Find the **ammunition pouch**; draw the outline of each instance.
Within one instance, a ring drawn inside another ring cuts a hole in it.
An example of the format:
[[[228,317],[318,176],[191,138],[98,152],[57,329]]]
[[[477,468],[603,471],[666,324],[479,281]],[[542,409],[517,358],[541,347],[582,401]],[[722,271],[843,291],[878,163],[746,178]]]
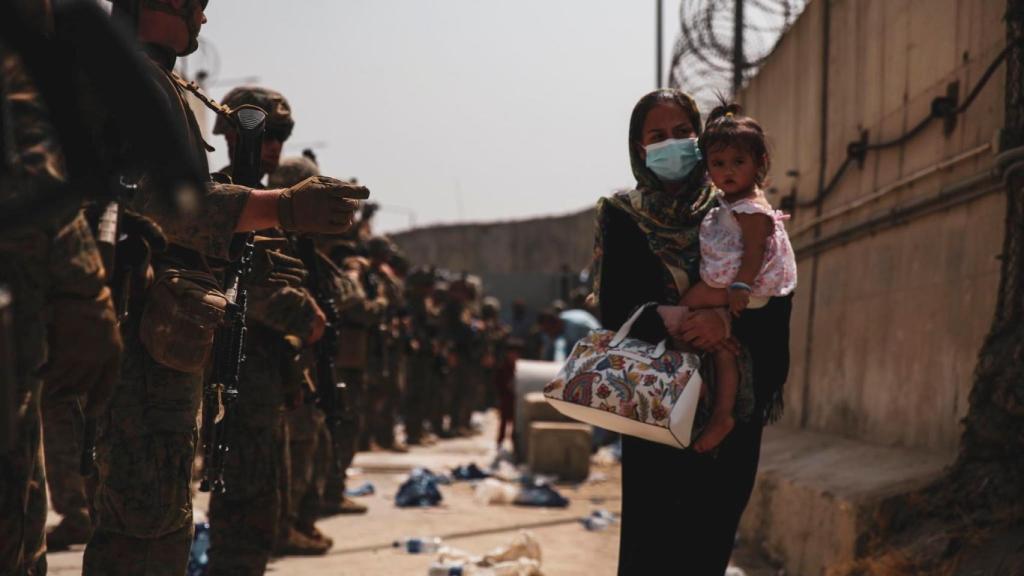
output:
[[[140,322],[140,338],[146,349],[156,362],[179,371],[189,373],[201,373],[206,366],[212,351],[215,332],[225,317],[228,301],[211,274],[199,271],[170,268],[160,272],[147,294]]]

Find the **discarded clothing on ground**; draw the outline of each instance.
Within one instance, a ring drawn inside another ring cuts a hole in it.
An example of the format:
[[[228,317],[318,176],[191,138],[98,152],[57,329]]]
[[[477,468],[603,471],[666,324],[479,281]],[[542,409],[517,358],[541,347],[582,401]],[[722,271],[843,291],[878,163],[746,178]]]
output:
[[[443,499],[438,486],[439,482],[438,477],[427,469],[417,468],[410,473],[409,477],[400,487],[395,499],[397,507],[426,507],[438,505]]]
[[[513,503],[515,505],[521,506],[566,508],[569,504],[569,500],[563,496],[549,484],[545,482],[537,480],[524,480],[523,485]]]
[[[375,492],[375,486],[371,483],[367,482],[356,488],[345,490],[345,496],[350,497],[359,497],[373,495]]]
[[[452,477],[457,481],[463,481],[482,480],[490,477],[490,475],[482,470],[474,463],[469,463],[471,464],[459,466],[452,470]]]

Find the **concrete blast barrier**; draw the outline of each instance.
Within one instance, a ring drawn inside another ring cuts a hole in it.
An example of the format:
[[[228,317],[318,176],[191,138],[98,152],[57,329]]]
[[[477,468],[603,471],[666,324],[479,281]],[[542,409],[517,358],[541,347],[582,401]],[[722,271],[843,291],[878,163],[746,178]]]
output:
[[[586,480],[589,475],[590,465],[592,428],[588,425],[575,423],[547,422],[534,422],[529,426],[530,448],[528,454],[528,465],[532,473],[557,476],[560,481],[576,483]]]
[[[561,367],[560,363],[554,362],[527,360],[519,360],[516,365],[515,388],[515,439],[517,448],[516,456],[518,461],[524,461],[528,454],[521,448],[528,444],[529,426],[527,419],[526,394],[533,392],[542,392],[544,387],[555,378]]]
[[[528,433],[523,434],[517,445],[517,450],[525,459],[530,452],[531,435],[529,431],[533,423],[540,422],[553,422],[572,423],[576,422],[555,409],[547,400],[542,392],[529,392],[523,398],[523,430]]]

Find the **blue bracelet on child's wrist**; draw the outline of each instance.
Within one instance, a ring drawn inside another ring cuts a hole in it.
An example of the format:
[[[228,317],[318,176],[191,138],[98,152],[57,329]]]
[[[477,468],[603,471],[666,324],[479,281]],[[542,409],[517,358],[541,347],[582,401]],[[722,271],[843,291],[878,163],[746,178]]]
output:
[[[728,288],[729,291],[738,290],[743,290],[747,292],[752,292],[752,287],[746,283],[737,281],[730,284]]]

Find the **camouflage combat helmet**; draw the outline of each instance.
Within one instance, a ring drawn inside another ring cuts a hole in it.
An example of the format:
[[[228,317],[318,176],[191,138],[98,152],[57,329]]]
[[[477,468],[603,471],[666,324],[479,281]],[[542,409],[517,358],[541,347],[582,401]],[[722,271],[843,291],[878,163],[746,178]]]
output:
[[[390,239],[384,236],[375,236],[370,239],[366,245],[367,252],[370,257],[378,257],[386,260],[394,251],[394,247]]]
[[[311,160],[304,156],[283,159],[276,170],[269,177],[268,183],[270,188],[288,188],[297,184],[310,177],[320,175],[319,167]]]
[[[133,30],[137,27],[137,20],[141,5],[148,9],[167,13],[181,18],[189,29],[189,43],[185,50],[177,55],[184,56],[193,53],[198,49],[198,40],[201,24],[197,23],[193,17],[194,10],[199,7],[206,11],[209,0],[185,0],[177,7],[172,3],[159,0],[109,0],[112,4],[112,16]]]
[[[243,86],[232,89],[222,100],[222,104],[233,109],[243,105],[254,105],[264,110],[268,115],[266,137],[282,142],[286,141],[291,134],[294,124],[290,105],[285,97],[280,93],[266,88],[255,86]],[[218,116],[213,128],[213,134],[224,134],[228,128],[228,120],[222,116]]]
[[[418,266],[409,273],[406,279],[406,285],[410,287],[433,287],[437,279],[437,274],[435,268],[431,266]]]

